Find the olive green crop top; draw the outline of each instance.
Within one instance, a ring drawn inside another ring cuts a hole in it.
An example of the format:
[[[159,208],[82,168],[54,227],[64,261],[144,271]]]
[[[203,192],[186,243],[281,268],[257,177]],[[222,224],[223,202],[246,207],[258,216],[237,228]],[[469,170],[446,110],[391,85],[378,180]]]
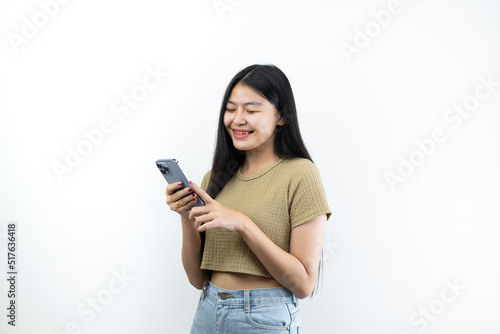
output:
[[[223,205],[238,211],[246,215],[276,244],[289,253],[291,229],[325,213],[329,220],[331,213],[317,166],[308,159],[299,158],[281,159],[266,169],[257,173],[249,175],[243,175],[239,170],[228,182],[217,196],[215,200]],[[206,231],[206,238],[201,267],[203,269],[244,273],[267,277],[272,277],[238,233],[219,228],[214,228]],[[211,171],[205,174],[200,188],[207,189]]]

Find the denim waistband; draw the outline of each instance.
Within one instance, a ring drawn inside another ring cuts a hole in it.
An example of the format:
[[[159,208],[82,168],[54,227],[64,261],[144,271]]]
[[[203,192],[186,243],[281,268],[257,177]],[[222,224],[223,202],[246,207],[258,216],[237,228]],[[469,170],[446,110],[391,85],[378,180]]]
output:
[[[221,288],[213,284],[212,282],[208,282],[205,288],[206,290],[206,296],[217,302],[218,304],[237,305],[246,305],[244,306],[262,304],[285,303],[294,302],[292,303],[297,304],[298,300],[292,292],[283,287],[256,289],[244,289],[238,290]]]

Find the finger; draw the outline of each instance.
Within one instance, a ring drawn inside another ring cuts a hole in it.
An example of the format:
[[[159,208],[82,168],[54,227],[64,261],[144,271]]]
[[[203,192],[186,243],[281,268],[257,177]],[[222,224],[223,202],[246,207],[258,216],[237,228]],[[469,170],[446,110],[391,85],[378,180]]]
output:
[[[206,206],[197,206],[192,209],[189,215],[189,219],[192,221],[194,221],[195,217],[204,215],[209,213],[210,212],[210,208]]]
[[[180,200],[178,201],[184,205],[182,206],[190,205],[190,207],[196,203],[197,197],[195,193],[194,192],[184,197],[184,198]]]
[[[179,208],[184,205],[188,203],[192,200],[194,196],[191,196],[194,194],[192,189],[190,188],[188,189],[183,189],[178,191],[174,194],[169,196],[167,194],[167,198],[166,202],[173,211],[178,211]]]
[[[181,198],[176,201],[173,201],[178,208],[184,207],[186,205],[191,202],[194,198],[192,195],[188,195]]]
[[[178,208],[176,208],[176,210],[179,214],[183,214],[187,211],[191,210],[191,209],[196,202],[196,197],[188,196],[186,196],[185,199],[179,201],[179,204],[182,206]],[[174,204],[175,208],[177,206],[176,203]]]
[[[217,227],[215,222],[211,221],[210,222],[206,222],[200,226],[197,226],[197,231],[199,232],[203,232],[215,227]]]
[[[167,203],[175,202],[178,201],[183,198],[190,195],[192,192],[193,194],[193,190],[190,186],[189,188],[180,189],[176,191],[172,194],[171,195],[167,195]]]
[[[197,229],[198,229],[206,224],[207,224],[213,220],[213,218],[211,214],[203,214],[205,215],[197,216],[196,216],[194,220],[196,230]]]
[[[166,195],[169,196],[173,195],[176,191],[182,188],[183,183],[181,182],[178,182],[169,184],[168,185],[166,188]]]
[[[206,204],[208,204],[214,201],[206,192],[206,191],[201,188],[194,183],[195,182],[190,181],[190,184],[193,189],[200,197],[205,203]]]

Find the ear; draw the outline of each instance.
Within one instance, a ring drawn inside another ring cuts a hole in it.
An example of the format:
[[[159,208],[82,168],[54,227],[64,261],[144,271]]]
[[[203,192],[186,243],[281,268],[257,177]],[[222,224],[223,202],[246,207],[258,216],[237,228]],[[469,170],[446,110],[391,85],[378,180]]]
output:
[[[282,126],[286,123],[285,122],[282,111],[280,111],[278,112],[279,118],[279,119],[277,123],[278,126]]]

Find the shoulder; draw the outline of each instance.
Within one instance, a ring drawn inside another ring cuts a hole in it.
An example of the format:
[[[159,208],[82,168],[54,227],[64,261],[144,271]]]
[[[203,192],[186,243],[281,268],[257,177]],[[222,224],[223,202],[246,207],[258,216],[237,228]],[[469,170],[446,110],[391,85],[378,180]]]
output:
[[[327,213],[327,220],[331,212],[329,208],[325,190],[323,185],[318,166],[308,159],[293,159],[287,163],[293,168],[289,184],[288,196],[291,227],[293,228],[311,220],[311,219]]]
[[[287,172],[282,173],[287,175],[289,186],[289,191],[296,191],[297,189],[301,189],[304,191],[313,191],[315,189],[320,189],[323,187],[322,180],[319,169],[311,160],[303,158],[294,158],[283,161],[286,163],[286,168]]]
[[[283,160],[283,167],[291,172],[295,177],[300,176],[305,177],[315,175],[319,175],[319,170],[317,166],[310,160],[305,158],[294,158],[290,159]]]
[[[282,164],[290,168],[293,168],[302,165],[306,165],[313,164],[309,159],[297,157],[298,158],[284,158]]]
[[[209,179],[210,181],[211,170],[207,171],[209,172],[206,172],[201,182],[200,187],[204,190],[206,191],[207,190]]]
[[[210,177],[212,169],[211,171],[211,169],[205,173],[203,179],[208,178]]]

